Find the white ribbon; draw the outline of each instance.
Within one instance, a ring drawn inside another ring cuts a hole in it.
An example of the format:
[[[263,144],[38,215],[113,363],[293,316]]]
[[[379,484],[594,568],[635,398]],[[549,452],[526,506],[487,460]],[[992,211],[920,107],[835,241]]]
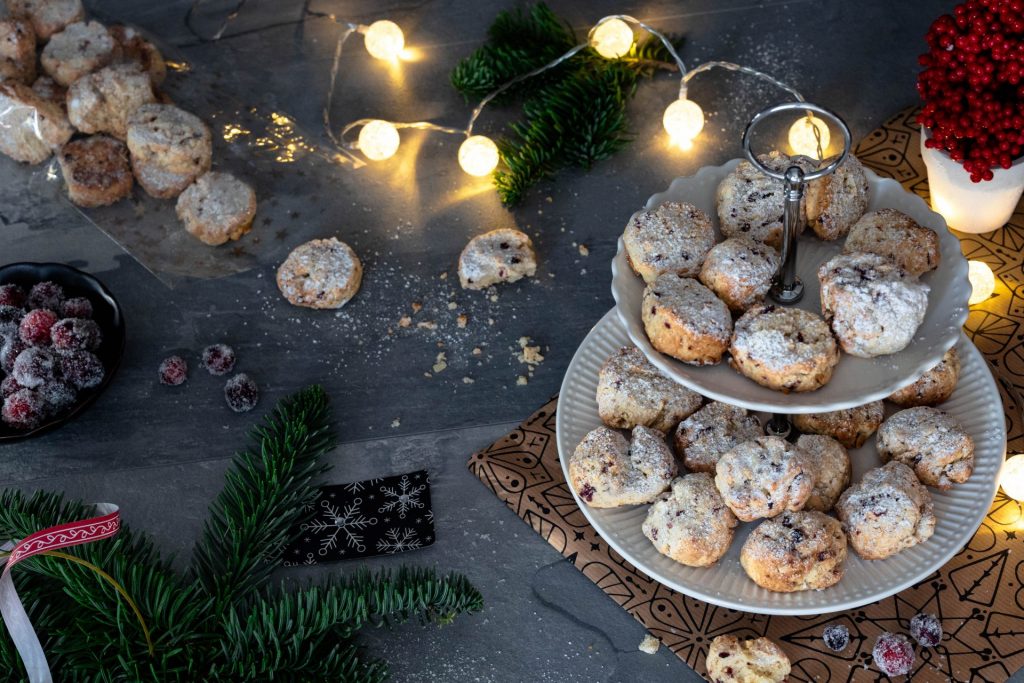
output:
[[[16,591],[10,573],[0,574],[0,613],[27,671],[30,683],[52,683],[53,679],[42,647]],[[9,542],[0,547],[0,550],[7,551],[13,550],[15,543]]]

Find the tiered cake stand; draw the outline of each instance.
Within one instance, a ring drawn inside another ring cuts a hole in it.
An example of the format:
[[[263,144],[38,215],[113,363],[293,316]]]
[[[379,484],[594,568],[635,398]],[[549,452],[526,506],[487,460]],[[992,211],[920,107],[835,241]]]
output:
[[[785,394],[762,387],[731,369],[727,363],[696,368],[656,352],[647,338],[641,318],[641,302],[644,284],[627,265],[622,240],[612,266],[612,291],[617,305],[592,330],[573,357],[562,386],[557,413],[558,448],[567,482],[569,457],[586,433],[600,425],[595,396],[600,365],[621,345],[635,344],[665,375],[707,397],[759,412],[764,424],[774,415],[834,411],[881,399],[916,380],[956,344],[962,361],[961,379],[952,397],[941,407],[961,422],[976,442],[975,468],[970,480],[945,492],[931,489],[938,524],[930,540],[885,560],[863,561],[851,549],[843,579],[830,589],[786,594],[770,592],[755,585],[739,564],[740,548],[755,523],[741,523],[728,554],[710,568],[690,568],[659,554],[640,530],[648,506],[605,509],[590,508],[572,492],[590,523],[623,558],[663,584],[695,598],[738,610],[770,614],[815,614],[848,609],[887,597],[917,582],[943,565],[969,541],[983,520],[996,492],[1006,444],[1005,422],[997,387],[982,356],[962,333],[970,291],[966,261],[942,217],[895,182],[869,172],[869,210],[897,208],[940,235],[941,265],[921,278],[931,288],[927,313],[911,344],[902,352],[874,359],[862,359],[843,354],[830,382],[817,391]],[[821,314],[817,267],[842,249],[842,242],[824,242],[802,235],[789,271],[777,285],[791,288],[794,274],[804,283],[802,297],[790,304]],[[649,198],[645,208],[652,209],[666,201],[691,202],[710,216],[718,232],[715,195],[718,184],[740,161],[734,160],[721,166],[702,168],[695,176],[675,179],[667,190]],[[850,452],[854,481],[880,463],[872,439],[863,447]]]

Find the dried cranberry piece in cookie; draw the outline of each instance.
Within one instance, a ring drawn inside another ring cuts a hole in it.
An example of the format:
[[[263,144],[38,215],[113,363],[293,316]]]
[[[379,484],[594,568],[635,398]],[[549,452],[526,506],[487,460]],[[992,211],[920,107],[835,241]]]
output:
[[[19,335],[25,343],[35,346],[50,345],[50,331],[52,327],[58,320],[56,314],[47,309],[38,309],[28,312],[21,321],[19,327]]]
[[[19,325],[25,314],[24,310],[19,307],[0,303],[0,336],[5,340],[19,335]]]
[[[93,308],[91,302],[85,297],[70,298],[63,302],[60,311],[65,318],[78,318],[91,319],[93,316]]]
[[[172,386],[177,386],[182,384],[186,381],[188,371],[187,362],[180,356],[174,355],[163,360],[160,365],[158,371],[161,384]]]
[[[12,371],[14,362],[19,355],[30,346],[22,341],[19,336],[5,341],[0,351],[0,369],[9,373]]]
[[[75,402],[77,393],[71,385],[63,381],[55,380],[45,384],[37,390],[43,402],[46,413],[50,415],[55,415],[72,406]]]
[[[850,640],[850,634],[848,629],[845,625],[839,624],[830,624],[824,629],[823,638],[826,645],[829,649],[835,652],[841,652],[849,646]]]
[[[36,427],[45,418],[45,410],[41,398],[37,392],[26,388],[14,393],[4,401],[2,411],[2,419],[4,423],[16,429],[27,430]]]
[[[37,388],[55,378],[56,362],[53,353],[48,349],[37,347],[30,347],[18,355],[13,364],[11,373],[19,384],[28,388]]]
[[[251,410],[257,405],[259,397],[259,391],[255,382],[246,373],[240,373],[227,381],[224,388],[225,399],[229,407],[235,412],[246,412]]]
[[[0,305],[6,305],[20,308],[24,306],[27,298],[26,290],[15,284],[0,285]]]
[[[915,659],[913,648],[907,638],[900,634],[886,632],[880,635],[874,646],[872,653],[874,662],[883,673],[889,676],[900,676],[908,674],[913,666]]]
[[[942,624],[934,614],[926,613],[919,613],[912,618],[909,625],[909,631],[911,636],[923,647],[935,647],[941,642],[943,634]]]
[[[202,353],[202,365],[213,375],[223,375],[229,373],[234,367],[236,360],[235,352],[231,347],[225,344],[214,344],[205,348]]]
[[[13,375],[8,375],[0,384],[0,399],[4,399],[20,390],[25,388],[17,382]]]
[[[105,371],[101,362],[94,354],[84,350],[76,350],[60,354],[59,365],[63,379],[79,389],[88,389],[96,387],[102,382]]]
[[[53,347],[60,351],[81,349],[94,350],[99,347],[101,340],[101,332],[98,324],[91,320],[78,318],[66,318],[55,322],[50,331],[50,336]]]
[[[65,297],[63,289],[60,285],[50,281],[44,281],[33,286],[28,294],[27,305],[28,309],[48,309],[52,311],[60,310]]]

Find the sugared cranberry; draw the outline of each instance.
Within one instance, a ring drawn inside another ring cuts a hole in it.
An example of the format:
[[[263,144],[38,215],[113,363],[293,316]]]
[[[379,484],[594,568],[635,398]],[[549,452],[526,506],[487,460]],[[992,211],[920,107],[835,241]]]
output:
[[[0,369],[8,373],[12,372],[14,362],[19,355],[30,346],[17,337],[10,339],[4,343],[2,348],[0,348]]]
[[[60,310],[65,297],[63,289],[60,285],[50,281],[44,281],[33,286],[28,294],[27,305],[28,309],[48,309],[52,311]]]
[[[236,358],[234,350],[229,346],[225,344],[215,344],[205,348],[202,353],[202,365],[213,375],[223,375],[229,373],[234,367]]]
[[[0,304],[0,336],[5,340],[18,335],[19,327],[21,321],[24,316],[24,310],[18,307],[4,304]]]
[[[259,391],[255,382],[245,372],[234,376],[227,381],[224,388],[225,399],[229,407],[235,412],[246,412],[251,410],[257,405],[259,397]]]
[[[82,297],[75,297],[65,300],[61,306],[60,311],[65,318],[80,318],[91,319],[93,316],[93,308],[89,299]]]
[[[41,398],[37,392],[26,388],[18,391],[5,399],[2,410],[2,419],[4,423],[16,429],[25,430],[31,429],[39,425],[45,417],[45,410]]]
[[[50,309],[37,309],[27,313],[21,321],[19,328],[19,333],[22,340],[28,344],[35,346],[50,345],[50,329],[57,322],[58,318]]]
[[[98,324],[91,320],[79,318],[67,318],[55,322],[50,331],[50,336],[53,347],[58,351],[79,349],[94,350],[101,344],[101,332]]]
[[[63,379],[79,389],[88,389],[96,387],[102,382],[105,372],[102,362],[93,354],[83,349],[61,353],[59,359],[59,366]]]
[[[173,386],[177,386],[183,384],[187,379],[188,368],[185,359],[180,356],[174,355],[163,360],[160,365],[158,371],[161,384]]]
[[[913,648],[908,639],[901,634],[886,633],[880,635],[874,646],[872,654],[875,663],[882,672],[889,676],[900,676],[908,674],[913,666],[915,659]]]
[[[6,398],[17,391],[26,388],[19,384],[13,375],[8,375],[0,384],[0,399]]]
[[[827,647],[833,651],[840,652],[844,650],[849,646],[850,640],[850,634],[848,628],[842,624],[830,624],[824,629],[823,636],[824,641]]]
[[[37,347],[30,347],[18,355],[13,364],[12,374],[18,383],[27,388],[36,388],[55,378],[56,364],[53,353],[48,349]]]
[[[65,410],[73,405],[76,399],[76,391],[70,384],[57,380],[45,384],[37,390],[44,403],[44,408],[47,414],[51,415],[55,415]]]
[[[924,613],[919,613],[912,618],[909,625],[909,631],[911,636],[916,640],[918,644],[924,647],[935,647],[941,642],[943,634],[942,624],[934,614]]]
[[[26,299],[26,293],[24,289],[15,284],[0,285],[0,305],[6,305],[21,308],[24,306]]]
[[[596,492],[596,489],[588,483],[585,483],[579,493],[582,498],[589,503],[592,502],[594,493]]]

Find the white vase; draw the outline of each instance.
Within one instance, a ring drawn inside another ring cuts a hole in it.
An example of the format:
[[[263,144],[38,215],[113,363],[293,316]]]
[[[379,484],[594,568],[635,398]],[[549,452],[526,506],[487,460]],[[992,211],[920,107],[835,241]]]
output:
[[[931,135],[922,127],[921,142],[921,154],[927,170],[932,209],[942,215],[949,226],[961,232],[974,233],[987,233],[1003,227],[1011,218],[1024,191],[1024,157],[1017,159],[1009,169],[993,168],[993,180],[974,183],[961,164],[951,159],[945,151],[926,147],[925,140]]]

